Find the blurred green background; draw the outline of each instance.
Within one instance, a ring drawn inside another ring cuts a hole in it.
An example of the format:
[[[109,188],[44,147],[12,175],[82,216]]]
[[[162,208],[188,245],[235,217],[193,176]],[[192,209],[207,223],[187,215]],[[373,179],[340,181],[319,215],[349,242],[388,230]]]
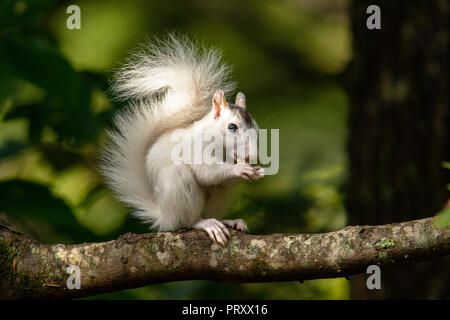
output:
[[[346,225],[343,187],[347,173],[345,153],[347,98],[341,84],[341,75],[351,57],[351,34],[346,0],[323,0],[177,1],[119,1],[107,0],[66,2],[62,1],[4,1],[0,3],[0,214],[21,231],[45,242],[73,243],[110,240],[125,232],[148,232],[148,227],[128,215],[128,209],[114,199],[98,174],[98,151],[114,110],[124,107],[111,100],[107,90],[112,69],[118,67],[131,50],[151,36],[162,36],[171,31],[176,31],[198,39],[223,51],[226,62],[233,66],[233,79],[247,96],[249,110],[262,128],[280,128],[280,169],[277,175],[267,177],[256,183],[240,185],[229,217],[245,218],[252,234],[324,232],[341,228]],[[345,278],[297,282],[252,284],[235,284],[205,281],[190,281],[150,286],[93,297],[117,299],[221,299],[349,299],[349,284]],[[81,9],[81,30],[69,30],[66,26],[66,7],[76,3]]]

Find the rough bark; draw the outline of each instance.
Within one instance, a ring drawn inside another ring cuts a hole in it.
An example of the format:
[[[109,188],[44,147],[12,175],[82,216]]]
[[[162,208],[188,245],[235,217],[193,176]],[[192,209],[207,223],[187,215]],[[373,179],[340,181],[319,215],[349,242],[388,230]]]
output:
[[[316,234],[291,234],[249,235],[232,231],[232,237],[225,247],[212,243],[202,231],[188,231],[172,233],[124,234],[116,240],[100,243],[89,243],[73,245],[55,244],[41,244],[4,226],[0,227],[0,298],[7,299],[29,298],[33,299],[54,298],[59,299],[80,297],[158,283],[183,280],[211,280],[241,282],[302,281],[311,279],[341,277],[365,272],[368,265],[376,264],[383,268],[397,264],[412,263],[432,259],[450,254],[450,228],[437,227],[431,218],[402,223],[376,226],[351,226],[335,232]],[[81,273],[81,289],[68,289],[66,284],[69,276],[66,268],[71,265],[79,266]]]
[[[441,163],[450,159],[450,113],[448,95],[448,46],[450,5],[448,1],[433,0],[424,2],[418,1],[351,1],[351,13],[354,57],[347,71],[348,88],[350,103],[349,170],[350,174],[347,206],[350,224],[383,224],[425,218],[429,212],[438,211],[449,196],[446,185],[450,180],[450,171],[443,169]],[[370,292],[360,286],[360,278],[352,282],[352,297],[357,298],[414,298],[450,298],[450,260],[407,268],[401,268],[385,273],[382,284],[383,290]],[[367,30],[366,25],[366,8],[372,4],[378,4],[381,10],[381,30]],[[410,289],[414,282],[414,290]]]

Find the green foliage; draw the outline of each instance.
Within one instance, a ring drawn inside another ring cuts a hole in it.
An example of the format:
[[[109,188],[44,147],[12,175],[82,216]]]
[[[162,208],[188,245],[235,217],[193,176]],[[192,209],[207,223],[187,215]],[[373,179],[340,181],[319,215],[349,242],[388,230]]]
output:
[[[85,142],[93,139],[103,123],[103,114],[95,114],[90,107],[92,91],[97,87],[104,87],[102,77],[92,73],[76,72],[71,65],[48,40],[38,35],[31,36],[17,36],[9,38],[2,44],[6,49],[8,65],[14,72],[16,77],[27,81],[46,91],[45,98],[37,103],[18,106],[5,116],[5,120],[20,118],[25,118],[29,120],[29,136],[32,142],[36,143],[40,141],[43,129],[48,126],[54,130],[62,140],[72,146],[80,146]]]
[[[450,162],[445,162],[445,160],[442,164],[443,167],[450,170]]]
[[[449,227],[450,225],[450,208],[448,208],[441,211],[435,216],[434,225],[437,227]]]
[[[16,180],[0,181],[0,211],[7,212],[14,221],[21,223],[31,223],[37,225],[42,225],[50,222],[52,229],[55,233],[55,240],[61,240],[69,242],[76,242],[76,239],[84,239],[87,241],[92,241],[99,240],[90,231],[80,225],[76,219],[70,207],[62,200],[52,194],[46,186],[24,181]]]
[[[40,1],[32,0],[3,0],[0,4],[0,30],[5,29],[9,29],[21,27],[23,28],[34,24],[39,16],[45,11],[51,8],[51,7],[55,1],[53,0],[38,0]]]

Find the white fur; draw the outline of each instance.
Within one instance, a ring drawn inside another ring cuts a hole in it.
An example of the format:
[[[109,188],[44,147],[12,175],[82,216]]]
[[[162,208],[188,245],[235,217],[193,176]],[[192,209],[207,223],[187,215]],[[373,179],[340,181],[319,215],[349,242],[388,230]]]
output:
[[[193,122],[199,120],[207,128],[218,124],[212,120],[211,101],[215,91],[220,88],[227,94],[235,87],[229,80],[229,68],[220,62],[220,55],[214,50],[198,49],[186,39],[169,36],[166,40],[157,42],[134,54],[125,66],[117,71],[113,89],[118,98],[131,100],[127,109],[117,114],[114,120],[116,129],[108,131],[109,140],[103,151],[101,168],[108,182],[121,200],[134,209],[134,214],[157,229],[167,231],[187,227],[196,227],[204,229],[210,234],[217,234],[221,226],[213,220],[201,220],[202,218],[220,217],[224,214],[231,199],[231,188],[234,183],[250,176],[256,179],[262,177],[262,170],[244,163],[236,165],[230,164],[200,165],[173,164],[170,157],[174,143],[170,138],[171,132],[178,128],[192,128]]]

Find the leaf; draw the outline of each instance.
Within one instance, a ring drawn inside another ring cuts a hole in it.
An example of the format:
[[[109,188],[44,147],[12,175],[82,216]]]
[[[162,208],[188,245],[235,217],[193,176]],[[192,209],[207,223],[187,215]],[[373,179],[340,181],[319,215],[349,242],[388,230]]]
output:
[[[15,117],[25,117],[30,120],[29,135],[33,142],[39,142],[42,129],[46,126],[51,127],[63,141],[73,147],[80,147],[83,143],[92,141],[102,123],[98,122],[102,120],[90,109],[92,94],[94,88],[106,89],[107,85],[106,79],[100,73],[86,72],[76,72],[70,64],[52,43],[38,36],[19,36],[8,40],[7,57],[16,77],[29,81],[42,88],[47,92],[44,100],[38,104],[17,111],[13,110],[7,119],[11,119]]]
[[[79,89],[80,83],[79,75],[73,68],[69,62],[62,56],[58,50],[45,39],[39,36],[16,36],[7,40],[8,44],[7,50],[8,60],[14,71],[18,76],[48,91],[53,95],[59,95],[75,99]]]
[[[48,187],[37,183],[18,180],[0,181],[0,210],[21,221],[39,222],[44,222],[51,225],[52,229],[59,233],[63,239],[70,237],[72,242],[95,241],[99,239],[87,229],[80,225],[76,219],[70,207],[61,199],[53,195],[50,191]]]
[[[444,162],[446,161],[442,162],[442,166],[445,168],[450,170],[450,162]]]

